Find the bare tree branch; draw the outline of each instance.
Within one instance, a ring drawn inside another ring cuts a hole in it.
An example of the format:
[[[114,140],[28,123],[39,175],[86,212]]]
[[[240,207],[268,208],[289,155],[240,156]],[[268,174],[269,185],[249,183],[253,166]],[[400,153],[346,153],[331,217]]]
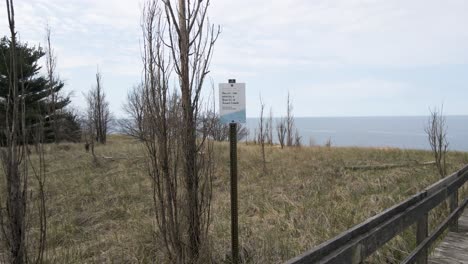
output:
[[[429,144],[431,148],[435,161],[436,166],[439,174],[442,179],[447,175],[446,158],[448,150],[449,143],[447,139],[447,129],[445,116],[443,114],[443,104],[440,109],[436,108],[430,110],[430,116],[425,130],[428,137]]]

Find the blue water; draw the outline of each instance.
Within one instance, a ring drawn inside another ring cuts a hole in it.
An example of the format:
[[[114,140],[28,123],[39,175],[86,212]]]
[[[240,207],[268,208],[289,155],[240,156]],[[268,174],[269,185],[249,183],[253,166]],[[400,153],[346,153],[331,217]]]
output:
[[[333,146],[387,147],[394,147],[408,149],[430,149],[425,131],[428,120],[428,117],[419,116],[417,117],[319,117],[296,118],[295,123],[302,138],[302,143],[307,146],[311,141],[316,145],[323,145],[330,138]],[[446,116],[447,136],[450,150],[468,151],[468,116]],[[258,126],[258,118],[248,118],[246,125],[250,132],[250,138],[252,138],[255,130]],[[273,134],[276,141],[276,128]]]

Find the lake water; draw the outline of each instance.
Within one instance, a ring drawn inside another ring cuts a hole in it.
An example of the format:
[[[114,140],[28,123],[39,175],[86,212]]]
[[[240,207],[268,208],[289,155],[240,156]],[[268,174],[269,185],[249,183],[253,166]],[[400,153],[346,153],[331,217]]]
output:
[[[429,149],[430,147],[428,143],[427,136],[424,130],[428,121],[428,117],[420,116],[416,117],[319,117],[295,118],[295,123],[302,138],[302,143],[307,146],[311,141],[317,145],[323,145],[330,138],[333,146],[351,146],[374,147],[393,147],[409,149]],[[468,116],[446,116],[447,131],[447,135],[450,150],[468,151]],[[256,128],[258,127],[258,118],[247,118],[247,126],[250,131],[250,137],[252,137]],[[276,129],[273,136],[276,138]]]

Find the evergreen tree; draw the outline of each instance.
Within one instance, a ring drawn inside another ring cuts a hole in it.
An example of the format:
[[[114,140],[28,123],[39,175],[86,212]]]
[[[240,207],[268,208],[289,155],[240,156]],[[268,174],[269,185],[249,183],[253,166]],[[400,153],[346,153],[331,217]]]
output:
[[[64,86],[63,82],[57,79],[50,85],[47,78],[39,74],[41,67],[38,63],[39,59],[45,55],[41,47],[30,46],[26,43],[17,43],[16,51],[17,57],[17,64],[19,96],[25,100],[26,126],[28,130],[29,140],[31,143],[35,132],[39,125],[44,128],[46,141],[50,142],[55,140],[50,120],[54,120],[56,122],[60,122],[62,113],[62,109],[70,103],[70,97],[58,97],[53,108],[50,98],[53,93],[58,94]],[[0,120],[5,120],[7,113],[11,113],[7,107],[6,101],[12,99],[8,89],[8,85],[11,80],[8,72],[10,45],[10,41],[7,37],[3,37],[0,41]],[[4,145],[5,139],[4,130],[5,122],[0,122],[0,145]],[[55,109],[55,113],[51,113],[49,109]]]

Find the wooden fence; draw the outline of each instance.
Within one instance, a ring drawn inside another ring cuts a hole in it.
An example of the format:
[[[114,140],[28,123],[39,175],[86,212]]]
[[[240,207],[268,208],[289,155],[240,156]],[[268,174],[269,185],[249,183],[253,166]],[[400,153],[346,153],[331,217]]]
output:
[[[468,181],[468,165],[463,168],[404,201],[374,216],[346,231],[332,239],[325,242],[311,250],[286,262],[288,264],[321,263],[333,264],[352,263],[361,263],[374,252],[390,240],[412,225],[416,223],[416,237],[417,245],[414,251],[402,263],[427,263],[428,255],[428,250],[434,242],[443,232],[447,227],[456,232],[458,225],[458,219],[468,201],[458,204],[458,190]],[[449,198],[450,215],[439,224],[429,236],[428,231],[428,212]]]

